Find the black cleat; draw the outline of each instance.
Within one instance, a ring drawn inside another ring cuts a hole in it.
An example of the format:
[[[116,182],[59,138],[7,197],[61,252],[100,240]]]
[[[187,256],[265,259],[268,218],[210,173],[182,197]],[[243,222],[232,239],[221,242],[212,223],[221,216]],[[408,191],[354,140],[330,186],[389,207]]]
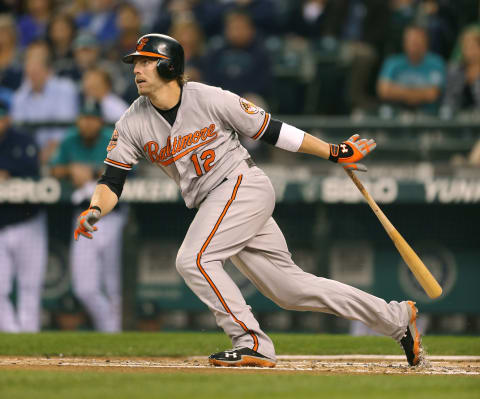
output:
[[[275,367],[276,363],[272,360],[257,352],[251,349],[245,347],[242,348],[224,351],[213,354],[209,356],[209,363],[213,365],[218,366],[262,367]]]
[[[400,343],[404,350],[407,358],[407,360],[410,366],[416,366],[420,363],[422,350],[421,343],[421,337],[418,331],[416,324],[416,319],[418,311],[413,301],[407,301],[410,319],[405,334],[400,341]]]

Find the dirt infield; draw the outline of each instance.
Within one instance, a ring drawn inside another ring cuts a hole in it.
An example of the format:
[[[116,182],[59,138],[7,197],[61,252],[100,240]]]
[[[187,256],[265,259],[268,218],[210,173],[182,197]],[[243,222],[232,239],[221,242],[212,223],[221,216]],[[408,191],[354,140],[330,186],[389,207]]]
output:
[[[92,371],[151,372],[197,372],[214,373],[237,372],[246,373],[251,372],[295,374],[299,373],[322,374],[391,374],[414,375],[463,375],[480,376],[480,356],[431,356],[421,366],[409,367],[403,357],[393,356],[341,355],[343,356],[279,356],[277,365],[274,369],[253,368],[213,367],[208,364],[206,357],[176,358],[124,358],[48,357],[0,357],[0,369]]]

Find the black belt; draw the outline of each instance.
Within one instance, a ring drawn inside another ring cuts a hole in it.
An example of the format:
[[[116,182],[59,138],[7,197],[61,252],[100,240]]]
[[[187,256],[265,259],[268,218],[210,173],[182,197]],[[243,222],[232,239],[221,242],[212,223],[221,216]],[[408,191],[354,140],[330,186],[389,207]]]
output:
[[[245,158],[245,162],[246,162],[248,167],[251,168],[255,166],[256,166],[256,164],[254,160],[250,157],[246,159]]]
[[[251,168],[255,166],[256,166],[256,164],[254,160],[250,157],[250,158],[245,159],[245,161],[248,167]],[[215,188],[222,184],[228,180],[226,176]]]

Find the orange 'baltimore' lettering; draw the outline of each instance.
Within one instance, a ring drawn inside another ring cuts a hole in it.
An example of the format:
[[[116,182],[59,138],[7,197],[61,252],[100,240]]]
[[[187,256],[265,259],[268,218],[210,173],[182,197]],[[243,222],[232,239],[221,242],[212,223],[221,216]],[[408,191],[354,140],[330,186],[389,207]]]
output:
[[[153,141],[150,141],[144,145],[144,150],[148,155],[152,163],[156,162],[157,160],[157,152],[159,148],[159,144]]]
[[[171,151],[171,140],[170,135],[167,139],[166,150],[166,155],[167,157],[171,155],[172,154]]]
[[[199,140],[201,136],[200,133],[201,132],[197,130],[193,135],[193,143],[197,143]]]
[[[177,153],[177,152],[181,151],[182,147],[182,136],[180,136],[182,135],[178,136],[178,140],[176,142],[176,148],[175,148],[173,153]]]
[[[215,134],[215,124],[211,124],[208,129],[207,136],[211,137],[212,136]]]
[[[217,138],[218,133],[215,129],[216,125],[212,123],[207,127],[205,127],[192,133],[185,134],[184,136],[180,135],[174,138],[172,144],[170,135],[166,141],[165,146],[161,147],[156,141],[148,141],[144,146],[144,150],[149,160],[153,163],[159,163],[166,166],[179,159],[194,150],[209,143]],[[213,160],[208,162],[208,166]]]
[[[191,145],[192,143],[193,136],[192,133],[189,134],[183,137],[182,144],[182,149],[186,148],[186,147]]]

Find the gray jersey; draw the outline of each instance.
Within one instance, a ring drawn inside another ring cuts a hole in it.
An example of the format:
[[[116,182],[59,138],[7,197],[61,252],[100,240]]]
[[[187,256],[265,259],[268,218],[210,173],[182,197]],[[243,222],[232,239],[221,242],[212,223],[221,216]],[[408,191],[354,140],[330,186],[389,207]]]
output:
[[[210,190],[216,186],[245,159],[249,157],[247,150],[239,143],[237,132],[257,140],[264,134],[270,121],[270,115],[263,110],[233,93],[214,87],[199,83],[189,82],[183,88],[180,107],[172,127],[155,109],[147,97],[141,96],[134,102],[117,123],[109,148],[105,164],[128,170],[142,157],[159,167],[178,184],[186,204],[190,208],[198,206]]]

